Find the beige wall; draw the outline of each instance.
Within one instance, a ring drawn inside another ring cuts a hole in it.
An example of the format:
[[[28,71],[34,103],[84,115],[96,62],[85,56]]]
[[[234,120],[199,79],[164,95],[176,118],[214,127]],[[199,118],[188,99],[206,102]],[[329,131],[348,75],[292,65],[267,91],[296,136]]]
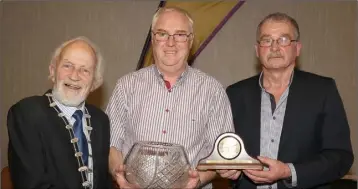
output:
[[[107,65],[104,86],[89,98],[91,102],[103,108],[105,107],[118,77],[135,69],[145,39],[150,25],[151,17],[157,6],[158,2],[150,1],[124,1],[122,2],[92,2],[88,3],[72,2],[2,2],[3,8],[2,12],[3,16],[0,22],[0,78],[1,85],[0,128],[2,165],[6,165],[6,147],[7,143],[6,118],[7,111],[11,105],[24,97],[36,94],[40,95],[51,86],[47,80],[49,59],[54,48],[63,41],[79,35],[87,36],[95,42],[102,49]],[[352,135],[356,136],[357,130],[357,83],[357,40],[356,36],[357,8],[354,2],[329,2],[277,3],[266,3],[266,1],[247,1],[229,21],[197,59],[195,66],[211,74],[226,86],[238,80],[251,76],[256,73],[255,66],[256,60],[253,46],[255,39],[256,26],[261,18],[271,12],[278,11],[286,12],[296,18],[300,25],[303,47],[300,62],[302,69],[335,78],[348,115]],[[352,142],[357,143],[356,138],[351,136]]]

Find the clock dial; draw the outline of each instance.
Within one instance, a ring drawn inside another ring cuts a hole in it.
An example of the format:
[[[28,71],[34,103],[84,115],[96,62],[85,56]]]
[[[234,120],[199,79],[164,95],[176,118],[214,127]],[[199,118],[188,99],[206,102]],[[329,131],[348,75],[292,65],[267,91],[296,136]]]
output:
[[[235,158],[240,154],[241,150],[241,145],[239,141],[234,137],[230,136],[228,136],[221,139],[218,144],[218,151],[220,155],[221,156],[226,159],[230,160]]]

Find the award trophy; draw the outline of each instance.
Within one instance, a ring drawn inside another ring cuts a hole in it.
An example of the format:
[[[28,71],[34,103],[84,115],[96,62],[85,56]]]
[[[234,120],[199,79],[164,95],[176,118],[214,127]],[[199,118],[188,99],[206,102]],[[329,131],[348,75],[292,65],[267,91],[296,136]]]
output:
[[[212,151],[210,155],[205,158],[201,159],[197,167],[198,170],[211,170],[226,169],[230,170],[235,169],[241,170],[242,169],[249,169],[262,170],[263,166],[260,161],[249,156],[246,151],[242,140],[239,136],[233,133],[223,133],[216,139],[215,144]]]
[[[151,189],[154,188],[164,189],[179,188],[184,188],[188,180],[188,173],[190,166],[183,146],[169,143],[153,142],[145,142],[141,141],[134,144],[125,159],[124,163],[126,168],[125,177],[129,183],[136,184],[141,188]]]

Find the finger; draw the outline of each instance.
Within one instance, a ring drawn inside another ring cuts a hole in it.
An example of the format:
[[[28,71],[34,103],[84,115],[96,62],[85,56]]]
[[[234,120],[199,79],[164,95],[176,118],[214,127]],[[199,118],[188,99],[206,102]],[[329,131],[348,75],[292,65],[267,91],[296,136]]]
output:
[[[217,171],[220,175],[221,177],[226,178],[231,177],[231,176],[236,174],[237,172],[237,170],[217,170]]]
[[[247,170],[243,171],[246,173],[246,172],[257,177],[266,178],[266,179],[270,178],[270,177],[272,173],[269,171],[262,170],[264,171],[258,170]]]
[[[140,187],[136,184],[132,184],[128,182],[124,175],[125,174],[118,174],[116,178],[117,183],[120,187],[122,189],[139,189]]]
[[[247,172],[244,174],[251,180],[255,183],[260,183],[259,179],[257,179],[257,177]]]
[[[237,170],[230,170],[225,174],[224,175],[226,178],[230,178],[236,175],[239,171]]]
[[[127,186],[129,184],[127,180],[125,178],[123,174],[118,173],[116,176],[116,180],[118,184],[122,187]]]
[[[198,171],[194,170],[189,170],[189,177],[195,178],[199,178],[199,174]]]
[[[253,170],[245,170],[242,172],[247,173],[254,175],[258,175],[260,171],[261,172],[263,171]]]
[[[277,161],[278,160],[271,159],[266,157],[260,156],[257,157],[258,159],[259,160],[264,164],[268,165],[270,167],[274,165]]]
[[[187,184],[185,188],[186,189],[191,189],[196,187],[197,185],[197,181],[194,179],[189,179]]]
[[[197,177],[189,177],[188,181],[186,185],[185,189],[189,189],[196,188],[197,184],[198,186],[199,178]]]
[[[118,174],[122,174],[123,175],[125,171],[125,166],[123,165],[118,165],[118,166],[114,168],[113,172],[116,177]]]
[[[241,171],[237,171],[235,174],[230,176],[229,179],[234,180],[239,179],[237,178],[241,175]]]
[[[199,182],[200,177],[199,176],[199,172],[194,169],[190,169],[188,172],[189,178],[186,186],[185,189],[189,189],[196,188]]]
[[[270,181],[268,179],[257,176],[249,173],[250,172],[245,172],[245,175],[250,178],[253,182],[258,183],[269,183]]]
[[[230,170],[215,170],[220,174],[224,174]]]

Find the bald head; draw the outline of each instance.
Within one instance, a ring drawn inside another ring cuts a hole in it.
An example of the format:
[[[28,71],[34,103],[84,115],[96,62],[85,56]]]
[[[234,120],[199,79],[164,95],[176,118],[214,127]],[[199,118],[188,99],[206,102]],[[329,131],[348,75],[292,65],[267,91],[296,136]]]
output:
[[[152,30],[155,30],[156,25],[159,18],[160,17],[163,15],[167,14],[168,15],[173,15],[169,13],[179,14],[184,17],[184,21],[182,22],[187,22],[189,27],[189,31],[192,33],[194,32],[193,29],[194,31],[193,27],[194,23],[193,19],[189,13],[183,9],[176,7],[163,7],[159,9],[158,9],[156,13],[154,15],[152,19]],[[171,20],[170,18],[169,20]]]
[[[95,64],[97,61],[97,60],[94,49],[86,42],[81,40],[76,40],[66,45],[61,52],[59,56],[59,61],[61,61],[64,57],[64,55],[74,52],[78,52],[87,53],[89,56],[91,58],[86,61],[93,61]]]

